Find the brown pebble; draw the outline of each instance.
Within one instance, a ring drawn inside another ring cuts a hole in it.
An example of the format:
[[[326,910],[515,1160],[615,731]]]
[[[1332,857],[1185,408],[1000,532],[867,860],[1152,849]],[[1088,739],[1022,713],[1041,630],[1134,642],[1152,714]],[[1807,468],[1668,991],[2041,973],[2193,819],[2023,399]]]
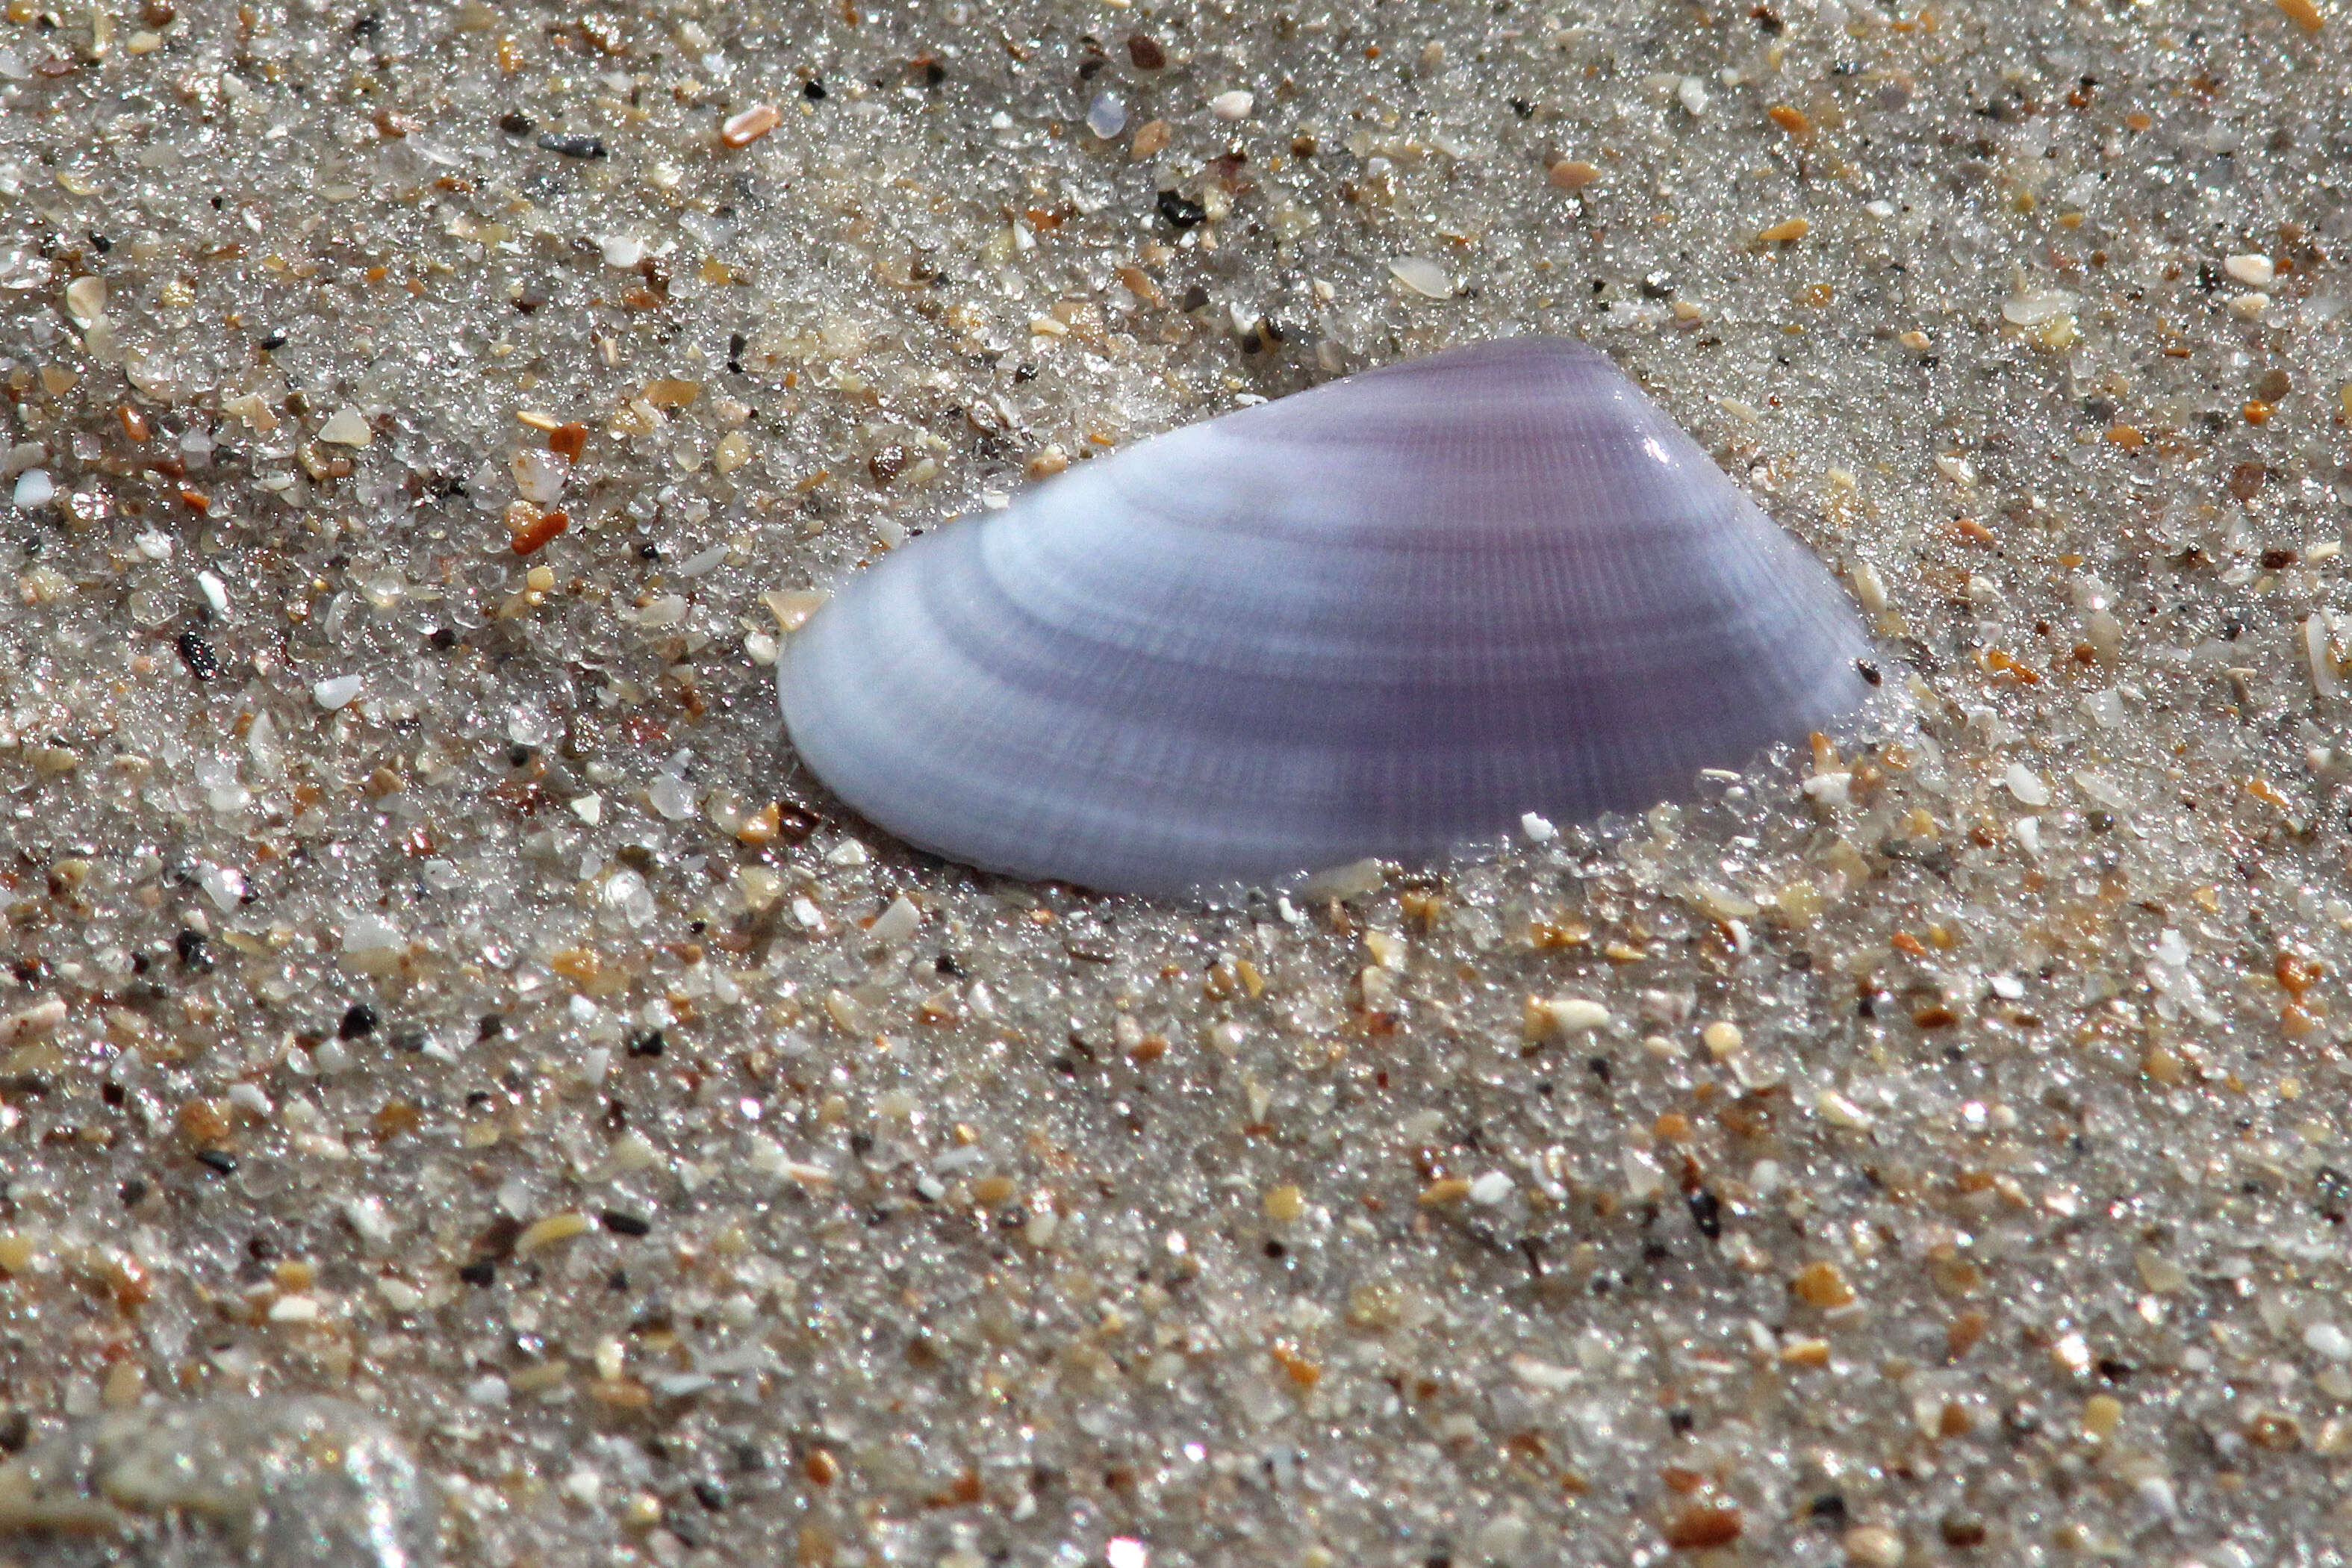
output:
[[[568,515],[562,510],[551,510],[522,527],[512,531],[511,539],[513,552],[519,556],[527,556],[533,553],[569,528]]]
[[[2248,424],[2259,426],[2267,423],[2273,413],[2272,405],[2260,399],[2252,399],[2244,404],[2242,412],[2244,419]]]
[[[2292,1451],[2301,1445],[2302,1436],[2299,1423],[2291,1415],[2265,1411],[2258,1413],[2248,1422],[2245,1434],[2247,1440],[2258,1447],[2273,1452]]]
[[[1849,1305],[1854,1301],[1855,1294],[1839,1268],[1832,1263],[1823,1261],[1806,1266],[1790,1281],[1792,1290],[1808,1304],[1819,1309],[1832,1310]]]
[[[229,1135],[229,1124],[225,1106],[218,1100],[198,1098],[184,1101],[178,1110],[177,1118],[183,1134],[192,1145],[201,1150],[219,1147]]]
[[[1149,35],[1139,33],[1130,36],[1127,42],[1131,61],[1138,69],[1154,71],[1163,68],[1167,63],[1165,52],[1161,46]]]
[[[2288,373],[2281,368],[2273,368],[2264,374],[2256,385],[2255,395],[2261,399],[2274,405],[2289,395],[2293,389],[2293,381]]]
[[[162,28],[169,26],[176,17],[176,8],[167,0],[148,0],[142,9],[142,19],[151,28]]]
[[[152,1297],[153,1280],[151,1272],[134,1258],[123,1257],[112,1261],[107,1270],[113,1299],[118,1309],[128,1314],[133,1314]]]
[[[1726,1547],[1738,1540],[1742,1532],[1742,1517],[1738,1508],[1694,1503],[1682,1509],[1665,1529],[1666,1544],[1676,1551],[1702,1551]]]
[[[1580,190],[1599,178],[1601,172],[1596,165],[1583,161],[1564,159],[1550,165],[1547,174],[1549,183],[1561,190],[1572,192]]]
[[[1780,104],[1770,107],[1768,110],[1769,118],[1793,140],[1803,142],[1811,140],[1813,132],[1811,122],[1801,111],[1790,105]]]
[[[1982,1521],[1971,1516],[1960,1514],[1946,1514],[1938,1523],[1938,1532],[1945,1543],[1956,1549],[1967,1550],[1980,1546],[1987,1538],[1987,1529]]]
[[[564,423],[547,433],[547,448],[575,465],[582,457],[589,432],[585,425],[575,423]]]
[[[1417,1200],[1422,1207],[1433,1207],[1448,1205],[1461,1201],[1469,1195],[1473,1184],[1468,1178],[1455,1176],[1440,1178],[1428,1184],[1420,1194]]]
[[[1165,303],[1164,298],[1151,279],[1138,267],[1125,266],[1118,269],[1117,275],[1125,288],[1145,303],[1156,306]]]
[[[2249,461],[2233,466],[2227,481],[2227,488],[2232,498],[2242,501],[2251,500],[2261,491],[2266,478],[2266,468],[2263,463]]]
[[[579,26],[582,36],[603,54],[618,56],[627,51],[629,41],[618,16],[604,13],[591,13],[581,20]]]
[[[780,123],[781,112],[774,104],[758,102],[723,121],[719,138],[722,145],[730,149],[740,149],[767,134]]]

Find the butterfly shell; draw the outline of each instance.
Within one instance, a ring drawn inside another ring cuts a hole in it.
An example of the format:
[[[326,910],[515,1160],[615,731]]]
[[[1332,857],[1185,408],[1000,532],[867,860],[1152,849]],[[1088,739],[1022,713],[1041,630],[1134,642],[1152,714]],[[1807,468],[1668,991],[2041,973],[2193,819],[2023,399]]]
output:
[[[1853,608],[1823,567],[1777,527],[1603,355],[1569,340],[1515,338],[1407,362],[1174,431],[1029,489],[1007,510],[943,525],[848,581],[794,638],[778,672],[784,718],[801,758],[844,802],[909,844],[993,872],[1156,895],[1265,883],[1371,856],[1418,858],[1509,832],[1528,812],[1567,822],[1687,795],[1700,768],[1738,766],[1771,742],[1800,740],[1864,698],[1855,661],[1869,649]]]

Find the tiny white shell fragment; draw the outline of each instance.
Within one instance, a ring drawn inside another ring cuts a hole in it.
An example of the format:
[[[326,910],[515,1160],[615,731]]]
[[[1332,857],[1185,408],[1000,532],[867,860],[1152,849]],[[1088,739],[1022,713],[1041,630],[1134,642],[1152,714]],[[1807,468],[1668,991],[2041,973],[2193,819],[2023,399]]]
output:
[[[2136,1509],[2141,1518],[2152,1522],[2160,1522],[2176,1517],[2179,1511],[2178,1497],[2172,1482],[2162,1475],[2151,1475],[2141,1478],[2134,1486],[2134,1499]]]
[[[648,787],[648,800],[657,814],[669,821],[682,821],[692,816],[696,808],[697,792],[680,776],[673,773],[663,773],[656,777]]]
[[[633,236],[621,235],[604,237],[598,242],[601,255],[605,266],[625,270],[636,268],[645,258],[648,252],[645,241]]]
[[[19,476],[14,488],[12,500],[15,507],[23,510],[33,510],[48,505],[57,495],[57,487],[49,473],[43,468],[32,468],[25,471]]]
[[[1675,88],[1675,95],[1682,107],[1695,118],[1703,115],[1709,104],[1709,96],[1701,79],[1693,75],[1683,77]]]
[[[1108,140],[1118,135],[1127,123],[1128,112],[1124,102],[1115,93],[1104,92],[1097,96],[1089,105],[1085,121],[1090,132],[1098,139]]]
[[[2131,797],[2104,775],[2087,771],[2077,771],[2072,775],[2073,781],[2083,794],[2100,805],[2114,811],[2130,811],[2136,804]]]
[[[341,945],[345,953],[357,954],[378,953],[396,950],[404,945],[404,941],[398,928],[380,916],[362,913],[345,921],[341,935]]]
[[[102,318],[107,296],[104,279],[95,276],[83,276],[72,279],[64,289],[65,312],[75,325],[86,331]]]
[[[1606,1006],[1588,999],[1570,997],[1530,998],[1526,1007],[1528,1032],[1534,1037],[1584,1034],[1608,1026],[1612,1017]]]
[[[2006,321],[2021,326],[2037,326],[2071,313],[2079,302],[2077,296],[2065,290],[2051,289],[2036,290],[2011,297],[2002,303],[2001,313]]]
[[[230,607],[224,581],[210,571],[197,574],[198,584],[205,598],[208,606],[215,617],[226,617]]]
[[[365,1241],[376,1247],[386,1247],[395,1237],[395,1228],[382,1200],[371,1195],[348,1198],[341,1207],[347,1224]]]
[[[1531,812],[1523,815],[1520,821],[1521,831],[1531,842],[1544,843],[1557,838],[1558,829],[1552,822],[1539,815]]]
[[[313,684],[312,692],[315,700],[320,707],[331,710],[341,710],[357,697],[362,686],[362,678],[355,674],[320,679]]]
[[[903,942],[912,935],[920,924],[920,910],[902,894],[893,900],[867,930],[866,936],[876,945],[892,945]]]
[[[1899,1568],[1906,1554],[1906,1543],[1898,1533],[1884,1526],[1860,1526],[1846,1531],[1842,1542],[1846,1559],[1857,1568]]]
[[[1808,798],[1825,807],[1841,807],[1850,803],[1852,777],[1851,772],[1836,771],[1813,775],[1806,780],[1800,788]]]
[[[0,1018],[0,1046],[9,1046],[49,1033],[64,1021],[68,1013],[67,1004],[60,998],[52,997]]]
[[[197,872],[198,885],[214,905],[224,913],[233,912],[239,907],[246,887],[245,878],[235,869],[207,863],[199,865]]]
[[[1832,1125],[1848,1130],[1866,1130],[1874,1124],[1874,1119],[1853,1100],[1839,1093],[1824,1090],[1817,1098],[1816,1110],[1822,1119]]]
[[[1515,1376],[1528,1386],[1550,1392],[1556,1392],[1572,1386],[1581,1375],[1576,1371],[1523,1354],[1513,1354],[1508,1363]]]
[[[2321,615],[2315,613],[2306,617],[2301,628],[2305,659],[2317,695],[2323,698],[2332,698],[2339,694],[2341,688],[2337,678],[2328,626]]]
[[[555,454],[542,448],[520,448],[512,455],[510,465],[519,495],[542,507],[551,505],[562,497],[565,482],[564,465]]]
[[[1628,1145],[1621,1151],[1621,1164],[1626,1178],[1628,1195],[1638,1203],[1656,1198],[1664,1192],[1666,1184],[1665,1173],[1654,1155],[1647,1151]]]
[[[2051,798],[2049,787],[2042,778],[2021,763],[2012,763],[2005,772],[2003,781],[2011,795],[2024,805],[2038,808],[2048,805]]]
[[[2269,257],[2256,252],[2229,256],[2223,262],[2224,268],[2231,278],[2253,289],[2267,289],[2275,279],[2274,264]]]
[[[1254,107],[1255,98],[1254,93],[1244,90],[1235,89],[1218,94],[1211,100],[1210,106],[1213,115],[1221,121],[1237,122],[1249,118]]]
[[[2273,301],[2271,294],[2258,290],[2252,290],[2233,297],[2228,301],[2230,310],[2239,317],[2250,320],[2260,316],[2270,308]]]
[[[366,419],[355,407],[346,405],[331,416],[320,431],[319,439],[323,442],[354,447],[364,447],[372,444],[373,431]]]
[[[1516,1184],[1508,1174],[1501,1171],[1488,1171],[1474,1179],[1468,1194],[1471,1202],[1483,1206],[1495,1206],[1506,1202],[1516,1190]]]
[[[1299,889],[1303,897],[1314,900],[1336,900],[1344,901],[1377,891],[1385,884],[1385,874],[1378,858],[1368,858],[1322,870],[1308,878]]]
[[[1449,275],[1434,261],[1415,255],[1392,258],[1388,264],[1390,272],[1411,291],[1429,299],[1446,300],[1454,297],[1455,286]]]

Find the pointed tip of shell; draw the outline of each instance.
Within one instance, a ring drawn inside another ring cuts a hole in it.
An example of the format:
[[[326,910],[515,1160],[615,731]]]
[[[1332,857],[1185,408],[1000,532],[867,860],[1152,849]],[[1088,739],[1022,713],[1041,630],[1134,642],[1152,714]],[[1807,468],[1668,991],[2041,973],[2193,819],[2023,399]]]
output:
[[[1796,742],[1862,703],[1867,644],[1853,610],[1824,569],[1759,510],[1604,355],[1570,341],[1521,337],[1407,362],[1171,433],[1026,493],[1011,509],[928,533],[850,581],[795,638],[778,671],[786,721],[803,761],[850,806],[915,846],[992,871],[1118,890],[1172,895],[1205,885],[1264,884],[1371,856],[1418,859],[1508,834],[1527,813],[1564,823],[1687,795],[1701,768],[1738,766],[1776,742]]]

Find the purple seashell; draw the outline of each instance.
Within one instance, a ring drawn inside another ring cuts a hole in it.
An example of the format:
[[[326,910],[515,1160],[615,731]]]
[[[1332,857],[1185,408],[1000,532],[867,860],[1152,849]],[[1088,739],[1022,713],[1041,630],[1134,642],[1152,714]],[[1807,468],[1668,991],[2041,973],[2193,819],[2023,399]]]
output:
[[[1367,857],[1423,858],[1509,833],[1528,812],[1567,822],[1688,795],[1699,769],[1738,766],[1772,742],[1795,741],[1862,703],[1867,641],[1853,609],[1825,569],[1770,521],[1603,355],[1569,339],[1503,340],[1408,362],[1177,430],[1035,487],[1005,511],[943,526],[847,582],[794,638],[778,671],[784,719],[802,760],[849,806],[913,845],[991,871],[1157,896],[1267,883]]]

